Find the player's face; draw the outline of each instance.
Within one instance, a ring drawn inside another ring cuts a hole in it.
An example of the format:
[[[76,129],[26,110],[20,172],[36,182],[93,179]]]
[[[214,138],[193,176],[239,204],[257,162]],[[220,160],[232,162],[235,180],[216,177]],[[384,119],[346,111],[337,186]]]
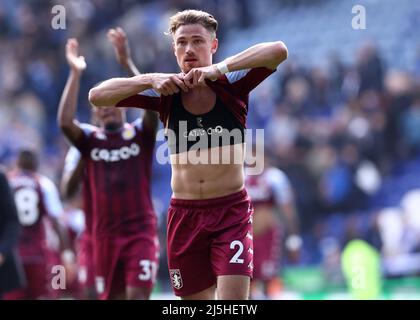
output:
[[[204,27],[200,24],[191,24],[189,25],[183,25],[177,29],[173,37],[173,48],[178,64],[183,72],[186,73],[192,68],[208,66],[212,64],[212,55],[216,52],[218,44],[218,40],[212,36],[212,34]]]
[[[107,130],[113,130],[117,129],[121,127],[123,123],[123,110],[113,107],[95,107],[94,110],[94,116],[97,121],[99,125]]]

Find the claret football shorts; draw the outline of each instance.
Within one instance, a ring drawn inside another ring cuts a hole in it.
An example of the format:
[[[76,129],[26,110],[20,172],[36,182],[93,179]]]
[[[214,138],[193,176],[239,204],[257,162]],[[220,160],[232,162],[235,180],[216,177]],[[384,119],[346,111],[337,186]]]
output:
[[[174,293],[178,296],[185,296],[197,293],[210,287],[216,283],[217,276],[226,275],[244,275],[252,278],[253,270],[253,243],[252,220],[253,210],[248,193],[244,190],[224,197],[204,200],[190,200],[172,199],[168,213],[167,237],[168,247],[168,260],[169,272]]]

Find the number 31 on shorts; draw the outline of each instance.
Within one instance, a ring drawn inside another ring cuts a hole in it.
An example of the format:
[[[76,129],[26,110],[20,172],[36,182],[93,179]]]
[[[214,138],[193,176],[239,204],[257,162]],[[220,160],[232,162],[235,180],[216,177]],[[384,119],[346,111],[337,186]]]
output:
[[[156,278],[157,270],[157,263],[153,261],[147,260],[140,260],[139,264],[142,270],[142,274],[141,272],[138,277],[140,281],[147,281],[152,280],[152,282],[155,282]]]

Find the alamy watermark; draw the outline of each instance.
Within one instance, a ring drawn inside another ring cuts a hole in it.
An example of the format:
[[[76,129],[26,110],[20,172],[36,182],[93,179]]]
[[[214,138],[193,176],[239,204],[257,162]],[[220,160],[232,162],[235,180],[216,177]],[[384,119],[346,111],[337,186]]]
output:
[[[247,174],[252,175],[257,175],[262,173],[264,169],[264,129],[246,129],[242,130],[238,129],[229,130],[219,126],[207,128],[196,128],[188,130],[186,121],[179,121],[179,130],[163,129],[159,130],[156,137],[157,142],[167,140],[167,143],[160,145],[156,151],[156,159],[159,164],[189,164],[193,165],[202,164],[220,165],[227,164],[245,164],[247,167]]]
[[[64,266],[62,265],[54,265],[52,268],[51,272],[53,275],[51,282],[51,287],[55,290],[65,290],[66,288],[66,270]]]
[[[366,28],[366,8],[362,5],[354,5],[351,10],[352,14],[356,14],[355,15],[352,19],[351,24],[353,29],[356,30],[365,30]]]
[[[66,29],[66,10],[64,6],[62,5],[54,5],[51,10],[51,14],[53,15],[51,22],[51,27],[55,30],[64,29],[62,30]]]

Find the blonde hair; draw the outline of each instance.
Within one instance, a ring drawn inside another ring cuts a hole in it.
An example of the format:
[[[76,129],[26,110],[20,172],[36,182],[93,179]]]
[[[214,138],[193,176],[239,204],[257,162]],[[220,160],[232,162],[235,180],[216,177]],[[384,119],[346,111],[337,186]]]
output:
[[[165,34],[170,35],[174,35],[178,28],[184,25],[196,24],[200,24],[211,33],[212,37],[215,38],[216,36],[216,32],[218,27],[218,23],[216,19],[210,14],[206,12],[200,10],[196,10],[188,9],[190,10],[185,10],[177,13],[170,18],[170,24],[168,32]]]

